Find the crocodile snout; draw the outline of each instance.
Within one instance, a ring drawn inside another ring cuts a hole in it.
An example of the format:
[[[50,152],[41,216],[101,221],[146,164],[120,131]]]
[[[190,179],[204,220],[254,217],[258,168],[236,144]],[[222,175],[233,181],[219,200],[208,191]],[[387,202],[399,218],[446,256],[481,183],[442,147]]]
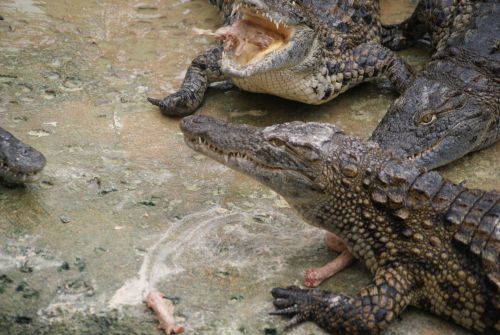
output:
[[[207,134],[210,130],[214,130],[215,127],[224,125],[226,122],[212,118],[200,115],[194,115],[183,118],[180,123],[180,127],[181,131],[185,134],[196,136],[197,135]]]

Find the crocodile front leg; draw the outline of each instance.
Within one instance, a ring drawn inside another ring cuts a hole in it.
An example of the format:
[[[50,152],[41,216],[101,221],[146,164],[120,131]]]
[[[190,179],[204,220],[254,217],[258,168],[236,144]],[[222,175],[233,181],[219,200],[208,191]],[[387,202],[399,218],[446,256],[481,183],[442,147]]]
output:
[[[311,288],[319,286],[324,281],[341,271],[354,262],[355,258],[349,251],[343,241],[335,234],[328,232],[325,235],[325,243],[328,248],[329,249],[334,251],[340,253],[334,260],[319,268],[310,268],[305,271],[304,285]]]
[[[414,76],[408,64],[399,56],[391,50],[379,44],[371,43],[366,43],[360,45],[353,50],[353,63],[350,64],[348,70],[353,77],[360,76],[364,80],[377,77],[382,74],[386,75],[399,93],[403,93],[413,80]]]
[[[313,321],[324,329],[335,334],[377,334],[405,309],[410,302],[414,293],[411,281],[403,267],[380,270],[371,284],[360,290],[357,296],[353,298],[331,292],[314,289],[309,290],[296,287],[276,288],[272,290],[273,302],[277,310],[270,313],[274,315],[284,315],[292,318],[287,325],[287,329],[304,321]]]
[[[223,48],[218,46],[195,58],[188,69],[180,90],[166,97],[162,100],[152,98],[148,98],[149,102],[159,107],[163,114],[169,116],[185,116],[193,113],[199,107],[203,100],[204,95],[210,82],[226,80],[220,69],[220,64]]]

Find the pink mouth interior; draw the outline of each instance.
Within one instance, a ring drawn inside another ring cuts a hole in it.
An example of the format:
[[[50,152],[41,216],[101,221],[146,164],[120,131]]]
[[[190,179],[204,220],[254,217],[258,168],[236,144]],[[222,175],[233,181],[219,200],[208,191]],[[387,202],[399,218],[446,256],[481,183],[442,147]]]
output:
[[[223,41],[225,50],[228,51],[235,50],[234,54],[239,57],[244,51],[246,45],[251,44],[256,46],[262,50],[266,49],[276,40],[281,40],[284,38],[280,34],[253,23],[253,22],[244,19],[237,21],[230,26],[221,27],[217,31],[213,32],[208,30],[194,29],[197,33],[209,36],[211,36]]]
[[[269,34],[270,32],[246,20],[238,20],[233,25],[220,28],[215,32],[216,38],[220,39],[224,41],[224,48],[227,50],[231,50],[235,49],[235,55],[240,57],[246,43],[252,44],[261,49],[267,49],[275,39]]]

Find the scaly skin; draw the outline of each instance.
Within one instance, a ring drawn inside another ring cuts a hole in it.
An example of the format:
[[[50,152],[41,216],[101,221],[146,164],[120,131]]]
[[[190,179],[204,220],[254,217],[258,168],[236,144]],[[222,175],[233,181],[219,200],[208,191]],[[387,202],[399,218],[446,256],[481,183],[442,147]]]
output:
[[[225,25],[230,25],[245,17],[258,17],[259,23],[272,30],[280,29],[282,35],[286,36],[281,47],[247,63],[238,62],[235,52],[228,47],[217,47],[195,58],[190,66],[179,91],[161,100],[149,98],[150,102],[158,106],[165,115],[176,116],[184,116],[193,113],[202,102],[205,91],[211,82],[229,80],[237,86],[246,91],[270,94],[310,104],[322,104],[331,100],[351,87],[364,81],[383,75],[387,75],[398,91],[403,92],[413,77],[405,62],[392,51],[380,45],[381,26],[379,22],[379,1],[357,0],[328,0],[319,2],[315,0],[298,0],[294,1],[274,0],[210,0],[224,13]]]
[[[34,182],[38,180],[46,163],[45,157],[38,151],[20,141],[11,134],[0,127],[0,181],[9,185],[14,185]]]
[[[367,142],[346,135],[331,124],[293,122],[262,128],[232,124],[202,116],[191,116],[182,120],[181,127],[188,146],[236,170],[247,174],[282,195],[302,216],[306,222],[340,236],[354,256],[364,263],[374,276],[372,282],[352,297],[316,289],[305,290],[294,287],[273,289],[275,314],[291,316],[290,326],[305,321],[313,321],[323,328],[335,334],[377,334],[410,305],[422,308],[474,331],[490,333],[500,330],[500,194],[494,191],[471,190],[446,180],[437,172],[426,172],[409,161],[395,158],[384,151],[374,142]]]
[[[371,139],[377,142],[384,148],[415,161],[420,166],[431,169],[444,165],[469,153],[486,147],[496,142],[500,136],[500,1],[481,1],[459,0],[453,1],[421,0],[412,17],[398,26],[389,27],[392,36],[384,42],[394,48],[403,47],[411,44],[426,32],[430,32],[435,50],[432,61],[401,96],[392,105],[374,132]]]

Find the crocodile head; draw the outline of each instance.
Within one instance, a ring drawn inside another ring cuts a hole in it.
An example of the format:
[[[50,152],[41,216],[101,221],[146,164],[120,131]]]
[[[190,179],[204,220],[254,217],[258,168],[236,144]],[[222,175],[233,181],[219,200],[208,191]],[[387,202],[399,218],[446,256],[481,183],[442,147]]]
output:
[[[0,179],[9,184],[18,184],[31,183],[37,181],[40,177],[43,169],[46,163],[45,157],[38,151],[16,139],[12,134],[0,128]]]
[[[470,152],[475,150],[484,142],[491,124],[493,114],[482,101],[483,99],[471,97],[467,90],[459,90],[455,89],[445,81],[432,79],[426,76],[420,76],[393,104],[374,132],[371,139],[377,142],[382,148],[392,151],[397,155],[414,161],[418,166],[431,169],[444,165],[465,155]]]
[[[307,13],[302,5],[294,1],[272,0],[265,1],[261,0],[238,0],[233,4],[232,26],[224,28],[226,33],[232,37],[230,41],[236,40],[236,43],[225,43],[221,64],[222,71],[227,75],[233,78],[245,78],[271,71],[298,65],[309,55],[316,38],[316,33],[312,25],[307,18]]]
[[[295,122],[280,124],[264,128],[233,124],[203,116],[192,116],[182,119],[181,126],[187,145],[193,149],[215,160],[247,175],[269,187],[282,196],[303,215],[310,224],[324,227],[324,220],[318,217],[314,213],[326,212],[322,207],[331,202],[333,196],[349,197],[348,184],[355,181],[361,173],[361,167],[364,161],[363,157],[369,152],[374,152],[378,147],[374,142],[363,143],[352,137],[347,136],[333,125],[324,123],[309,123]]]

